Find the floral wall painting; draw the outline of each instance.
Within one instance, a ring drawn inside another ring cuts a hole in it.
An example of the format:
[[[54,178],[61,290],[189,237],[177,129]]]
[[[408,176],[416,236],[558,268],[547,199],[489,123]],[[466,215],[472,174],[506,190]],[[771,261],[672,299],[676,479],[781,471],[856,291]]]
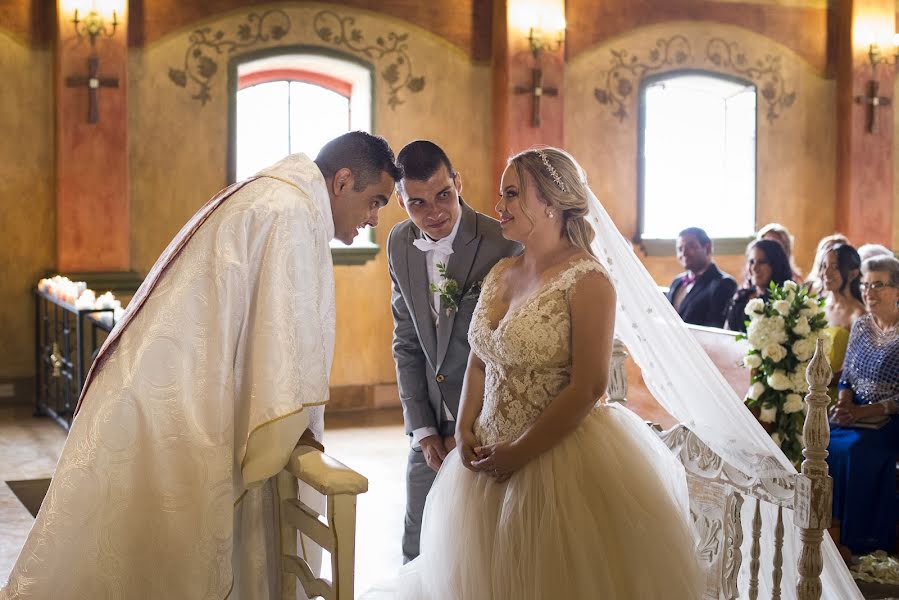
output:
[[[227,28],[203,27],[194,30],[188,37],[182,65],[169,68],[168,77],[175,86],[195,90],[191,97],[203,106],[212,99],[215,82],[224,63],[235,53],[258,45],[276,43],[284,39],[290,33],[293,39],[297,35],[291,32],[291,20],[287,13],[278,8],[261,13],[250,13],[229,32]],[[425,88],[426,79],[414,69],[409,49],[410,34],[391,31],[384,33],[370,34],[357,25],[356,18],[352,16],[343,16],[331,10],[321,10],[311,18],[312,29],[316,38],[310,42],[352,52],[356,55],[373,63],[386,86],[388,96],[387,104],[392,110],[404,103],[407,95],[421,92]]]
[[[787,109],[795,104],[796,92],[790,89],[785,75],[782,56],[766,52],[759,58],[754,58],[736,42],[729,42],[719,37],[713,37],[705,43],[705,54],[700,57],[693,57],[692,45],[703,47],[694,40],[694,45],[683,35],[675,35],[667,38],[659,38],[647,52],[610,49],[610,68],[599,73],[600,85],[594,89],[594,96],[599,103],[608,108],[619,122],[623,122],[633,109],[637,90],[642,79],[648,74],[665,70],[690,69],[710,69],[727,74],[731,74],[752,81],[758,88],[766,106],[766,118],[771,124]]]
[[[761,94],[767,105],[766,117],[769,122],[773,122],[783,110],[792,106],[796,98],[796,92],[786,92],[786,83],[782,73],[781,56],[768,54],[760,59],[752,60],[741,50],[736,42],[727,42],[719,38],[713,38],[708,43],[706,49],[706,60],[717,67],[746,78],[754,82],[760,90]]]
[[[279,40],[285,37],[290,30],[291,24],[289,16],[283,11],[275,9],[260,14],[250,13],[242,24],[238,25],[233,35],[229,35],[222,29],[213,30],[209,26],[194,30],[188,38],[189,45],[185,52],[183,65],[179,68],[170,68],[168,74],[170,79],[176,86],[184,88],[190,86],[198,89],[192,98],[199,101],[203,107],[212,97],[210,91],[212,83],[219,71],[219,59],[227,58],[236,51],[252,47],[260,43]]]
[[[405,91],[416,93],[421,92],[425,86],[425,76],[416,76],[408,50],[407,44],[409,33],[399,34],[390,31],[386,36],[378,35],[373,43],[367,42],[364,32],[355,25],[355,19],[350,16],[342,17],[333,11],[325,10],[315,15],[313,23],[315,32],[322,41],[347,49],[365,58],[383,64],[380,74],[388,87],[388,104],[392,110],[405,102],[400,95]]]
[[[602,85],[594,90],[594,95],[601,104],[608,106],[619,121],[623,121],[628,115],[628,108],[633,94],[641,79],[646,75],[667,66],[685,66],[693,53],[689,42],[683,35],[676,35],[670,38],[657,40],[654,48],[650,50],[646,59],[642,61],[637,54],[624,50],[612,50],[611,69],[600,74]]]

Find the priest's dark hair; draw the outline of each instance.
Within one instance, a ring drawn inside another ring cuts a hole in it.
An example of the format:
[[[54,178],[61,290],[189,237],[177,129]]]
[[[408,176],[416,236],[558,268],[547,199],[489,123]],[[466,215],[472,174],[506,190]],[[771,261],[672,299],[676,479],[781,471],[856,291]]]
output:
[[[704,229],[697,227],[688,227],[679,232],[678,237],[682,237],[690,235],[694,236],[701,246],[712,246],[712,241]]]
[[[455,177],[456,174],[450,161],[445,152],[436,144],[427,140],[418,140],[411,142],[401,149],[397,157],[397,162],[404,172],[403,178],[418,181],[427,181],[444,164],[450,177]]]
[[[381,174],[385,172],[397,183],[402,177],[402,169],[396,164],[394,154],[384,138],[361,131],[353,131],[333,139],[323,146],[314,161],[326,179],[331,179],[341,168],[347,168],[352,172],[354,179],[354,191],[361,191],[380,180]]]

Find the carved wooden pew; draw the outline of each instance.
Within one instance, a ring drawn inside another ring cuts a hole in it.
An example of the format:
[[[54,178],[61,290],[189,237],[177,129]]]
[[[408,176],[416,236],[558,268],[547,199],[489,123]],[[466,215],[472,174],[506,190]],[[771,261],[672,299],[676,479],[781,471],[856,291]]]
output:
[[[697,553],[706,574],[706,590],[703,598],[717,600],[758,599],[762,563],[762,504],[776,506],[774,546],[765,553],[770,559],[772,598],[779,599],[783,585],[795,586],[798,600],[816,600],[821,597],[822,587],[820,577],[823,566],[821,547],[824,532],[831,523],[832,483],[825,460],[830,436],[826,410],[830,399],[827,393],[831,372],[820,340],[807,374],[810,390],[806,397],[807,410],[803,433],[806,446],[800,473],[781,479],[766,479],[750,476],[728,464],[705,444],[686,426],[678,424],[660,433],[660,437],[679,458],[686,469],[691,511],[698,540]],[[793,510],[793,527],[797,528],[800,541],[797,581],[783,581],[784,509]],[[609,390],[609,401],[628,402],[628,379],[625,367],[627,356],[623,344],[616,340],[613,349]],[[743,505],[749,501],[753,507],[747,589],[738,589],[738,578],[744,558],[741,548],[744,538],[744,527],[741,517]]]
[[[327,600],[352,600],[354,596],[354,579],[356,496],[369,490],[367,479],[334,459],[309,446],[297,446],[284,469],[276,477],[276,494],[280,509],[281,565],[281,600],[297,600],[296,584],[298,580],[309,598],[319,596]],[[305,558],[298,555],[297,543],[298,531],[329,552],[331,557],[332,581],[317,577]],[[324,516],[319,514],[300,500],[298,481],[302,481],[326,497],[327,505]]]

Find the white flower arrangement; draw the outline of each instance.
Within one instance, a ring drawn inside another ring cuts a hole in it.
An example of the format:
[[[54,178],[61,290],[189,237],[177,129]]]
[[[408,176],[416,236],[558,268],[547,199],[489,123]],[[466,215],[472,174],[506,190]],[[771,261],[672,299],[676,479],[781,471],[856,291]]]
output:
[[[827,325],[823,309],[823,300],[809,295],[808,290],[791,281],[779,287],[771,283],[768,301],[758,298],[750,300],[745,309],[747,317],[747,333],[737,336],[737,340],[748,339],[750,348],[742,364],[753,371],[745,402],[748,407],[757,412],[759,421],[765,425],[774,441],[795,465],[801,460],[802,442],[801,434],[804,421],[805,405],[803,395],[807,392],[806,369],[815,351],[817,339],[822,338],[829,341],[824,331]]]

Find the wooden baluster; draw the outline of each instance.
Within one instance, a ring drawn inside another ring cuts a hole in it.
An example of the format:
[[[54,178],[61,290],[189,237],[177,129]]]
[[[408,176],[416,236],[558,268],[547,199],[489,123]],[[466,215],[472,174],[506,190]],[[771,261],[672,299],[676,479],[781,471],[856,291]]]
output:
[[[610,362],[610,373],[608,387],[608,402],[626,403],[626,398],[628,389],[625,367],[625,362],[628,355],[622,342],[616,337],[613,343],[613,347]]]
[[[298,555],[297,540],[297,531],[285,513],[286,501],[297,499],[299,487],[297,478],[283,470],[276,475],[275,486],[276,486],[279,514],[280,544],[281,556],[294,556]],[[293,576],[281,577],[281,600],[295,600],[297,596],[297,579]]]
[[[350,600],[354,599],[355,553],[355,545],[356,495],[350,494],[341,494],[328,497],[328,518],[334,534],[334,547],[331,551],[332,575],[334,590],[333,600]]]
[[[827,410],[830,400],[827,390],[832,377],[832,372],[825,355],[823,339],[818,339],[815,354],[806,371],[806,375],[810,390],[806,397],[807,412],[803,430],[804,447],[803,454],[805,458],[801,466],[801,474],[796,479],[794,503],[794,524],[799,528],[801,547],[798,562],[799,580],[797,584],[797,600],[819,600],[822,593],[820,575],[823,569],[823,559],[820,547],[825,529],[830,526],[832,515],[832,482],[826,461],[830,436]]]
[[[741,517],[743,498],[738,492],[732,491],[727,496],[725,507],[724,537],[725,551],[721,585],[722,595],[723,600],[735,600],[739,599],[738,578],[742,563],[742,556],[741,549],[743,541],[743,529]]]
[[[750,569],[749,594],[749,600],[758,600],[759,582],[760,556],[760,542],[762,523],[760,508],[761,501],[756,497],[755,509],[752,524],[752,540],[750,556]]]
[[[775,530],[775,542],[772,579],[773,588],[772,593],[772,600],[781,600],[781,587],[782,577],[783,555],[782,551],[784,540],[783,508],[779,504],[777,516],[777,524]]]

